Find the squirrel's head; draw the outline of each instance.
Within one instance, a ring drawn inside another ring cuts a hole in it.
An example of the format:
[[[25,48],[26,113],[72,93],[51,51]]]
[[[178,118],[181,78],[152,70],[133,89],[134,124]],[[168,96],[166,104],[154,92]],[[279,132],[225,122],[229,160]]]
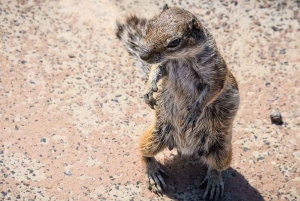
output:
[[[198,19],[192,14],[186,10],[175,7],[169,8],[167,4],[163,8],[162,12],[147,22],[145,40],[141,43],[143,44],[140,50],[140,58],[145,61],[149,63],[159,63],[169,59],[177,59],[190,57],[194,56],[202,50],[199,47],[204,40],[205,36],[202,25]]]

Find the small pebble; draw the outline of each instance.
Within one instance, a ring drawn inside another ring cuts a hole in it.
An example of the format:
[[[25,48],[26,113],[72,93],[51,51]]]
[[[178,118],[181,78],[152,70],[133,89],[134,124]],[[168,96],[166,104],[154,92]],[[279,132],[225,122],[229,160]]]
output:
[[[282,117],[280,112],[278,108],[274,108],[276,109],[273,109],[270,115],[271,120],[272,124],[281,125],[283,124]]]
[[[71,176],[73,174],[69,171],[64,171],[64,174],[67,176]]]
[[[40,142],[42,142],[46,143],[46,138],[41,138]]]
[[[257,158],[257,162],[258,161],[264,160],[264,157],[261,157]]]
[[[281,49],[280,52],[280,54],[286,54],[286,50],[285,49]]]

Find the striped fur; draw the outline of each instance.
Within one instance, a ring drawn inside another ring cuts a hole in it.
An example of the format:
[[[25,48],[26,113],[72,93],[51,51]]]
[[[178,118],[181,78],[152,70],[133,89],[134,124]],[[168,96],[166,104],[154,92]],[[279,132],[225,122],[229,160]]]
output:
[[[152,126],[147,129],[141,137],[140,144],[140,149],[148,178],[148,183],[154,192],[161,193],[161,187],[156,176],[158,169],[154,170],[148,167],[157,167],[154,156],[165,147],[176,148],[179,154],[198,157],[209,166],[207,178],[208,182],[212,181],[213,176],[217,177],[216,184],[222,187],[223,183],[220,172],[229,167],[232,157],[232,127],[239,105],[239,95],[237,83],[234,77],[227,67],[226,63],[221,55],[211,34],[194,15],[187,11],[176,7],[172,8],[166,7],[161,13],[150,20],[144,25],[144,19],[136,19],[136,17],[127,18],[126,23],[118,25],[119,29],[117,35],[125,44],[129,52],[138,62],[138,66],[143,70],[144,74],[149,76],[145,92],[145,101],[152,107],[156,104],[155,114],[156,118]],[[180,44],[176,47],[169,48],[168,44],[175,38],[180,38]],[[156,91],[158,82],[160,83],[155,102],[152,93]],[[139,58],[138,54],[143,54],[144,61]],[[223,192],[223,187],[215,191]],[[208,189],[206,195],[213,191]],[[151,186],[149,182],[156,184]],[[221,196],[216,194],[215,198]]]

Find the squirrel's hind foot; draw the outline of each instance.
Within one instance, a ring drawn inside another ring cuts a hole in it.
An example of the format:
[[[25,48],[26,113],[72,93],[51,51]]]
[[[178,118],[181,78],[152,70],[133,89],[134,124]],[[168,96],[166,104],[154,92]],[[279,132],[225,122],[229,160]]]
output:
[[[224,183],[222,177],[221,172],[214,169],[209,169],[207,175],[200,185],[200,188],[205,188],[205,192],[203,196],[204,199],[207,200],[212,200],[217,201],[222,200],[224,189]]]
[[[167,186],[163,178],[162,179],[162,175],[167,175],[159,166],[155,159],[153,157],[152,160],[148,160],[146,166],[146,174],[145,176],[146,184],[148,187],[148,189],[154,193],[155,193],[160,196],[163,196],[162,191],[167,188]]]

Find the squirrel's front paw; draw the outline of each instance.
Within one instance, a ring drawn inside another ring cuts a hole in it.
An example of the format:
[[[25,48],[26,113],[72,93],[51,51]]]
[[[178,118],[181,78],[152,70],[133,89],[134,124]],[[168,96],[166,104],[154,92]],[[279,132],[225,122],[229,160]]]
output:
[[[145,103],[149,105],[151,109],[155,109],[154,106],[156,105],[156,101],[153,96],[153,92],[157,92],[158,90],[157,86],[155,85],[151,85],[151,87],[149,87],[146,91],[145,89],[144,95],[144,99]]]
[[[188,109],[188,112],[185,118],[183,119],[182,126],[183,127],[185,131],[189,128],[187,127],[192,127],[192,131],[193,129],[194,128],[196,123],[202,112],[202,110],[200,110],[200,109],[196,107],[191,107],[193,108]]]

